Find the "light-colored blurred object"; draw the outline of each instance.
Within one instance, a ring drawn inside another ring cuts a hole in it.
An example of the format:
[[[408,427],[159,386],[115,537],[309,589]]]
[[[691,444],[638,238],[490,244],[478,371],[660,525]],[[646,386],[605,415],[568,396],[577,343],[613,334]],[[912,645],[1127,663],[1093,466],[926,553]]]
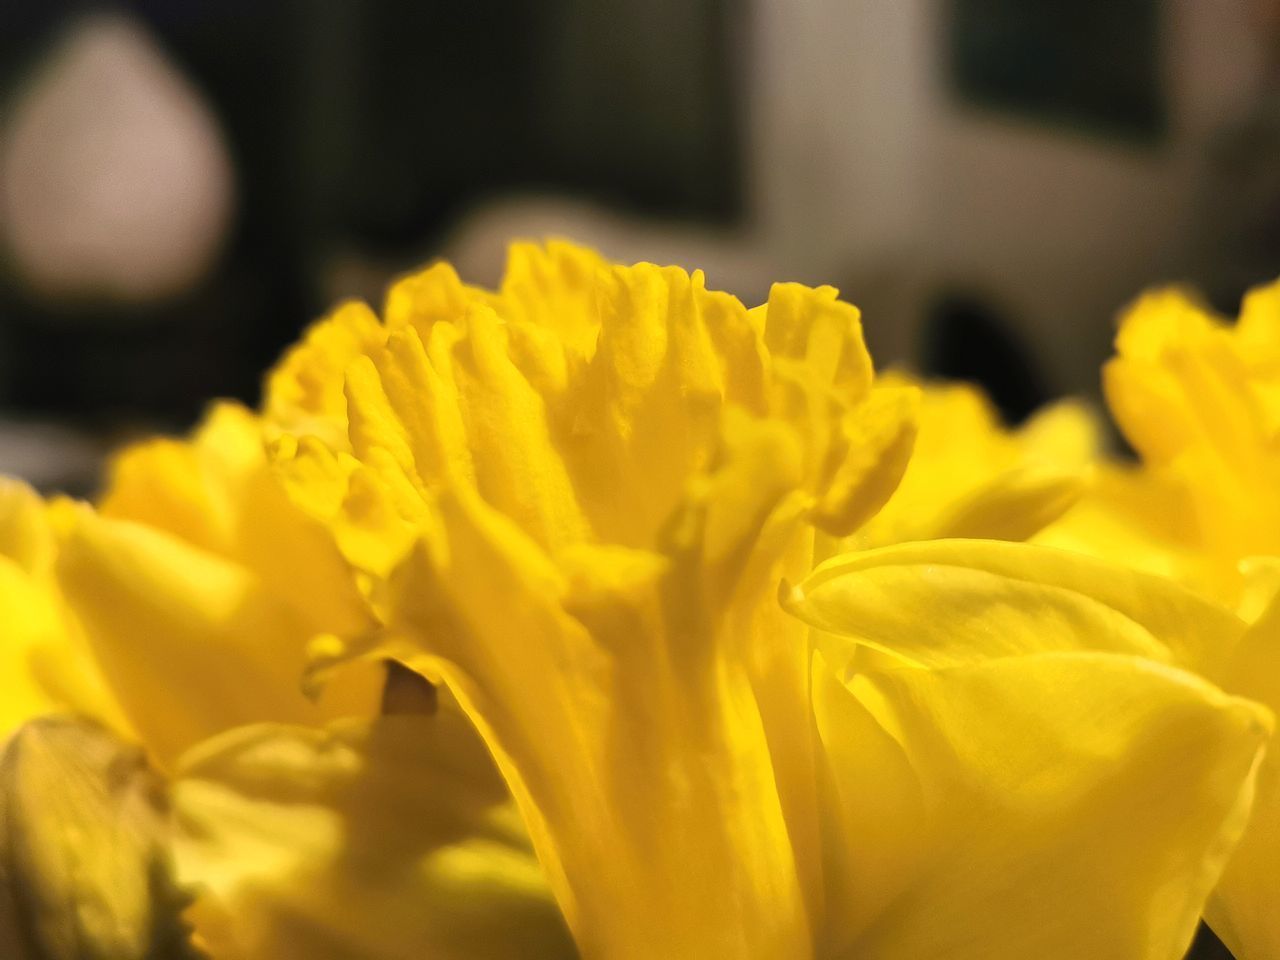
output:
[[[58,490],[78,493],[86,492],[95,485],[105,453],[105,445],[69,428],[48,422],[7,420],[0,417],[0,474],[21,478],[40,490]]]
[[[199,280],[212,263],[229,225],[234,192],[231,162],[215,120],[198,92],[137,22],[117,15],[88,17],[75,23],[29,80],[0,128],[0,233],[20,275],[38,295],[57,300],[99,298],[137,303],[177,294]]]

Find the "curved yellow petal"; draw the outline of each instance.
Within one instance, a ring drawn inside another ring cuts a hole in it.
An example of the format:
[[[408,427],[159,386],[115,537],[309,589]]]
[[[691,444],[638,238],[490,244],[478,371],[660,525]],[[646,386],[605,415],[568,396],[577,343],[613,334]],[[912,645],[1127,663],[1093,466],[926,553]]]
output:
[[[1265,960],[1280,951],[1280,925],[1275,911],[1276,865],[1280,856],[1280,770],[1273,759],[1268,759],[1260,769],[1254,810],[1243,836],[1205,909],[1205,920],[1237,960]]]
[[[56,549],[53,532],[47,519],[45,503],[39,495],[26,484],[13,478],[0,476],[0,555],[9,559],[28,575],[39,576],[47,573],[51,568]]]
[[[313,620],[317,631],[356,635],[375,623],[330,531],[291,501],[273,471],[264,446],[262,421],[234,402],[215,403],[189,440],[155,439],[128,446],[113,462],[110,480],[98,509],[104,516],[145,525],[247,568],[301,617]]]
[[[783,596],[788,608],[826,635],[848,638],[927,666],[1059,650],[1098,650],[1139,655],[1218,677],[1246,626],[1231,613],[1170,582],[1085,556],[1023,543],[959,540],[911,543],[832,558]],[[852,658],[851,643],[832,641],[826,645],[836,669],[844,668]]]
[[[238,552],[241,507],[246,484],[264,461],[260,428],[254,414],[234,403],[215,403],[190,441],[161,438],[143,441],[123,449],[113,460],[106,489],[99,506],[104,515],[138,522],[168,532],[204,550],[230,556]]]
[[[10,558],[0,555],[0,608],[3,612],[3,622],[0,626],[0,739],[25,721],[66,706],[43,683],[34,661],[41,649],[55,649],[65,643],[67,629],[53,596],[39,585]]]
[[[1116,342],[1118,356],[1104,368],[1104,387],[1115,418],[1135,446],[1151,461],[1171,460],[1189,446],[1203,446],[1237,466],[1253,465],[1261,426],[1244,363],[1234,348],[1231,330],[1177,291],[1151,293],[1139,301],[1124,318]]]
[[[859,938],[906,889],[921,868],[927,842],[927,816],[923,786],[906,750],[875,714],[841,682],[820,655],[815,656],[812,673],[813,717],[820,743],[821,827],[823,882],[827,905],[815,955],[823,958],[860,957]]]
[[[84,631],[99,666],[141,740],[164,767],[191,744],[230,727],[261,720],[316,722],[335,716],[370,713],[377,707],[378,677],[355,674],[318,705],[303,696],[300,686],[306,647],[316,630],[309,618],[302,618],[248,569],[146,525],[100,517],[86,508],[79,510],[67,532],[58,563],[59,582]]]
[[[66,644],[68,628],[53,592],[45,582],[54,557],[53,536],[46,518],[44,502],[33,489],[16,480],[0,476],[0,611],[4,611],[0,624],[0,739],[26,721],[64,706],[42,682],[34,661],[40,650],[58,649]]]
[[[1260,770],[1257,802],[1246,832],[1205,912],[1209,923],[1238,960],[1259,960],[1280,954],[1280,917],[1274,907],[1277,893],[1277,867],[1280,863],[1280,759],[1270,753]],[[1228,690],[1254,699],[1280,712],[1280,599],[1274,598],[1248,632],[1234,656],[1226,682]]]
[[[819,483],[812,519],[815,525],[825,531],[838,534],[856,529],[878,512],[896,491],[911,458],[916,438],[916,420],[919,403],[918,391],[911,387],[877,387],[866,398],[845,415],[841,440],[844,450],[831,475]]]
[[[863,339],[860,313],[856,307],[839,299],[837,290],[828,286],[812,288],[796,283],[776,283],[771,287],[767,303],[764,308],[764,341],[775,366],[798,364],[808,373],[806,378],[813,388],[831,390],[843,396],[847,402],[855,403],[865,398],[871,389],[873,380],[872,362]]]
[[[593,353],[597,344],[598,325],[595,280],[611,265],[596,252],[562,240],[551,240],[545,244],[517,241],[510,246],[499,296],[501,313],[513,320],[552,331],[570,350],[585,357]],[[388,310],[388,323],[392,322],[392,312]]]
[[[1230,592],[1215,563],[1204,556],[1194,506],[1184,484],[1168,472],[1107,463],[1095,471],[1087,494],[1064,516],[1032,538],[1033,542],[1074,552],[1084,553],[1185,584],[1211,597],[1223,597]],[[1235,579],[1234,570],[1226,579]]]
[[[346,444],[346,404],[343,392],[343,378],[349,363],[366,350],[382,342],[384,334],[376,315],[363,303],[349,302],[341,305],[328,316],[311,327],[300,342],[289,350],[267,376],[264,388],[263,419],[270,434],[285,431],[295,435],[313,435],[338,450]]]
[[[1009,471],[994,480],[980,491],[959,501],[937,522],[937,538],[985,538],[1005,540],[1025,540],[1046,527],[1076,504],[1087,487],[1086,474],[1049,469],[1024,468]]]
[[[119,733],[129,729],[60,594],[54,575],[57,549],[55,529],[67,503],[47,504],[35,491],[18,481],[0,477],[0,728],[0,738],[24,722],[46,713],[71,712],[94,718]]]
[[[913,861],[888,863],[894,898],[859,933],[845,956],[862,960],[990,960],[1000,958],[1175,960],[1188,948],[1205,901],[1246,821],[1255,770],[1272,723],[1269,712],[1248,701],[1228,697],[1191,675],[1143,659],[1114,654],[1056,653],[999,659],[933,670],[908,669],[857,676],[846,689],[893,734],[915,776],[924,813]],[[883,792],[873,754],[842,755],[849,762],[835,771],[851,791]],[[875,844],[874,823],[862,827]]]
[[[845,548],[877,547],[905,541],[947,538],[1025,539],[1054,521],[1074,505],[1088,487],[1092,463],[1098,457],[1100,429],[1095,417],[1078,404],[1063,403],[1044,409],[1016,431],[1004,428],[994,407],[978,388],[964,384],[922,383],[917,436],[905,473],[887,504],[846,542]],[[896,372],[885,379],[889,384],[916,384],[912,379]]]
[[[400,716],[340,724],[327,730],[276,725],[240,728],[199,746],[181,760],[173,793],[176,824],[175,858],[178,878],[199,894],[195,927],[212,955],[227,960],[497,960],[522,957],[571,958],[577,955],[505,786],[467,720],[444,709],[435,716]]]
[[[833,935],[852,957],[1006,956],[1181,956],[1209,891],[1245,823],[1255,763],[1270,722],[1266,709],[1228,696],[1176,666],[1189,666],[1232,682],[1232,653],[1251,647],[1242,620],[1174,584],[1078,555],[1017,543],[952,541],[910,544],[832,558],[784,597],[789,607],[822,632],[818,639],[857,705],[841,701],[837,680],[815,680],[815,711],[840,803],[833,817],[848,853],[831,858],[844,885],[884,910],[855,909]],[[1090,849],[1098,868],[1126,878],[1125,901],[1083,935],[1068,936],[1062,918],[1101,916],[1095,885],[1080,880]],[[1008,943],[961,915],[990,916],[981,898],[1012,904],[1000,928]],[[944,741],[964,762],[930,788],[939,756],[919,745]],[[1186,794],[1183,749],[1194,749],[1209,791]],[[1116,867],[1117,832],[1134,845],[1129,867]],[[936,846],[935,832],[955,833],[956,859]],[[1171,870],[1181,893],[1174,899],[1155,869]],[[910,815],[923,806],[925,825],[956,814],[954,826],[923,826]],[[1150,828],[1171,832],[1146,836],[1134,827],[1150,814]],[[1035,903],[1053,903],[1054,918],[1037,918]],[[865,809],[884,826],[857,825]],[[860,656],[863,643],[892,656]],[[1163,802],[1170,818],[1161,822],[1154,809]],[[980,873],[985,858],[994,858],[988,878]],[[868,723],[869,711],[892,739]]]

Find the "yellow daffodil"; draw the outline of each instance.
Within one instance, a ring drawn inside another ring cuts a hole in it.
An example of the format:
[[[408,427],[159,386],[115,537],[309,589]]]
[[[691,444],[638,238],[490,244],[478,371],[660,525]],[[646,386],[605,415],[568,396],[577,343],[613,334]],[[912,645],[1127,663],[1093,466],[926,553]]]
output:
[[[1040,537],[1044,541],[1164,573],[1238,610],[1251,624],[1242,641],[1223,644],[1216,654],[1222,664],[1208,676],[1228,689],[1280,710],[1280,620],[1276,600],[1280,562],[1280,300],[1280,283],[1254,290],[1245,298],[1237,324],[1229,324],[1180,291],[1157,292],[1140,299],[1123,319],[1116,342],[1117,356],[1104,367],[1104,386],[1113,415],[1143,461],[1138,468],[1108,470],[1109,481]],[[1273,907],[1280,890],[1280,778],[1275,761],[1269,760],[1260,771],[1257,809],[1206,914],[1212,926],[1239,959],[1254,960],[1280,955],[1280,916]]]
[[[816,534],[847,536],[878,511],[900,478],[914,431],[915,389],[875,383],[855,312],[830,290],[780,285],[753,311],[677,269],[612,267],[584,250],[515,246],[505,282],[496,294],[465,287],[445,264],[403,281],[390,292],[384,324],[349,306],[314,330],[284,364],[292,399],[267,415],[277,473],[294,502],[325,524],[367,588],[383,628],[363,638],[326,638],[312,646],[316,683],[353,661],[395,659],[448,687],[497,762],[579,949],[584,957],[867,958],[1064,957],[1178,958],[1245,818],[1270,714],[1175,666],[1175,653],[1215,651],[1239,639],[1243,623],[1167,583],[1025,545],[942,546],[960,557],[908,564],[909,575],[879,578],[886,553],[851,554],[809,576]],[[861,668],[858,649],[882,647],[897,663]]]

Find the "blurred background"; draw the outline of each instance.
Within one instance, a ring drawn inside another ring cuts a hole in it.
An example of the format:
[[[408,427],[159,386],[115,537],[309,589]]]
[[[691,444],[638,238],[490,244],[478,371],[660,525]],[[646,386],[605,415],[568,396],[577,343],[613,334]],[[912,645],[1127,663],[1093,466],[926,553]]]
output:
[[[114,4],[13,0],[0,4],[0,468],[47,489],[91,493],[104,450],[135,434],[186,429],[215,395],[255,400],[261,375],[283,346],[339,296],[379,299],[389,279],[436,256],[450,256],[470,281],[495,283],[508,237],[559,234],[594,244],[611,256],[705,267],[711,283],[758,302],[776,278],[835,284],[862,309],[877,362],[984,381],[1011,420],[1060,393],[1094,394],[1118,309],[1149,284],[1194,282],[1219,309],[1233,311],[1244,288],[1280,271],[1280,19],[1275,4],[1252,0],[575,0],[151,0]]]

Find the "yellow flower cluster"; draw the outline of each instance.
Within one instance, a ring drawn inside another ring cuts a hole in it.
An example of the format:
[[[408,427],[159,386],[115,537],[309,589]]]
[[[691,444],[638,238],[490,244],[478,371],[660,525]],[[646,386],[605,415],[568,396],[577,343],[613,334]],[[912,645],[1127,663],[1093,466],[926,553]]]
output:
[[[1204,917],[1240,960],[1280,958],[1280,783],[1266,752],[1280,685],[1280,286],[1254,294],[1232,327],[1175,293],[1148,296],[1126,317],[1105,379],[1110,406],[1143,463],[1109,463],[1089,412],[1062,404],[1009,432],[976,390],[874,374],[856,310],[830,289],[780,284],[754,309],[678,268],[610,265],[588,249],[516,243],[500,290],[475,289],[441,263],[392,286],[381,317],[353,302],[316,324],[269,375],[260,411],[220,402],[188,440],[153,440],[122,452],[96,505],[41,499],[14,480],[0,487],[0,919],[5,957],[209,957],[215,960],[451,960],[525,957],[624,960],[992,960],[998,958],[1178,960]]]

